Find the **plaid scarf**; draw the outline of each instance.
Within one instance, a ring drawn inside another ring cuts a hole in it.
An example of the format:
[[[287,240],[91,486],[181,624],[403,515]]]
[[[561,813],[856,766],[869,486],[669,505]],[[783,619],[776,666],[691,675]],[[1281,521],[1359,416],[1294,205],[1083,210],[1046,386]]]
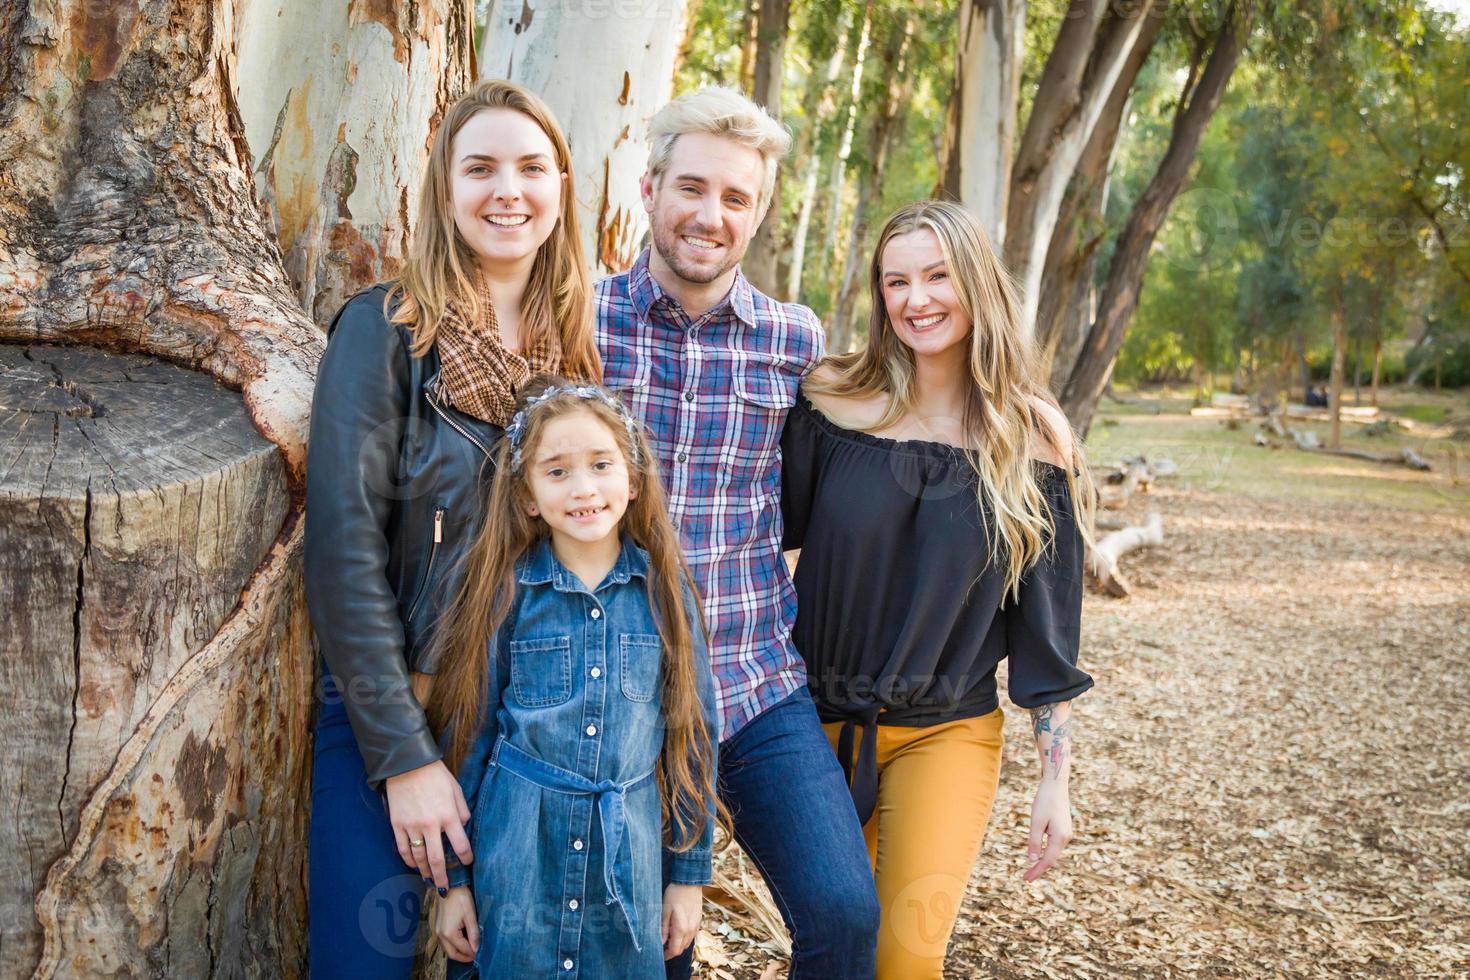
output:
[[[514,414],[515,393],[534,373],[559,373],[561,361],[559,345],[555,337],[547,338],[518,353],[508,350],[501,341],[497,318],[483,278],[477,274],[477,288],[482,315],[478,325],[473,321],[468,304],[458,300],[450,300],[438,324],[436,338],[441,360],[439,394],[458,410],[503,428]]]

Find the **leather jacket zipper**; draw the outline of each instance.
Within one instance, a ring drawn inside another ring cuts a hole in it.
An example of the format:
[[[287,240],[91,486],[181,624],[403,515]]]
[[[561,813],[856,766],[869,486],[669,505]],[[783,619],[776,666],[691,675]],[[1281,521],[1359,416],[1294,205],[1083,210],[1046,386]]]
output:
[[[411,622],[424,596],[431,578],[433,568],[442,539],[444,507],[435,508],[433,537],[430,554],[422,583],[405,619]]]
[[[453,428],[477,447],[488,459],[491,455],[491,450],[470,432],[451,418],[433,397],[429,397],[429,392],[425,391],[426,400],[438,415]]]

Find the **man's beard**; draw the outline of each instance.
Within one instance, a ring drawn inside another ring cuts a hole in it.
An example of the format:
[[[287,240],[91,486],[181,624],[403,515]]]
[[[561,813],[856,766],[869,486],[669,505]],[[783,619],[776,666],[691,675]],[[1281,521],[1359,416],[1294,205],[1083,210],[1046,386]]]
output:
[[[679,254],[680,232],[659,226],[656,222],[653,226],[653,244],[670,270],[680,278],[688,282],[699,284],[707,284],[722,277],[738,264],[743,256],[732,253],[728,262],[709,271],[704,267],[694,267],[683,261]]]

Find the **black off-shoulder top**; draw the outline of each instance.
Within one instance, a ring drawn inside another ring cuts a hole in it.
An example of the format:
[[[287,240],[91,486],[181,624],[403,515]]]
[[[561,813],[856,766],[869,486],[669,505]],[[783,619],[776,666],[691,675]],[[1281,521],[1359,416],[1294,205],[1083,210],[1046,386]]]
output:
[[[989,713],[998,706],[995,670],[1008,656],[1010,701],[1025,709],[1070,700],[1092,687],[1092,678],[1077,667],[1083,585],[1083,543],[1073,513],[1065,470],[1040,460],[1034,464],[1056,530],[1042,558],[1022,576],[1018,596],[1003,602],[1004,568],[989,559],[989,537],[976,492],[976,475],[961,451],[943,443],[886,439],[838,426],[801,394],[788,416],[782,442],[784,549],[802,549],[794,579],[799,605],[792,639],[806,663],[810,688],[823,722],[845,721],[839,749],[861,820],[866,823],[877,801],[876,724],[926,726]],[[857,766],[850,766],[855,729],[862,729]]]

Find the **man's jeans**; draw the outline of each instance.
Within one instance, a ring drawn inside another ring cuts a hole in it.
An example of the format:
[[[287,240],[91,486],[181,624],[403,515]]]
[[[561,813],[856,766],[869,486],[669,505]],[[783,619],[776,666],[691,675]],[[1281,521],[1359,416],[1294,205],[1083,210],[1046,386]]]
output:
[[[720,747],[720,790],[733,816],[736,840],[760,871],[782,915],[793,942],[793,960],[788,980],[873,980],[880,912],[863,834],[840,766],[823,730],[807,690],[801,689],[756,717]],[[692,949],[666,963],[668,980],[688,979],[692,968]]]

